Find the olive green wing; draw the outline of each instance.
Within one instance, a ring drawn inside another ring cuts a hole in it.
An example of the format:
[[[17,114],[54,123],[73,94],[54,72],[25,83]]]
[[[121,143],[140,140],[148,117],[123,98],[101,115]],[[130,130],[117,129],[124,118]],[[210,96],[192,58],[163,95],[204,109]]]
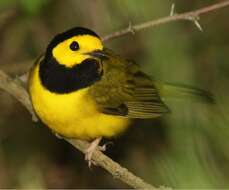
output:
[[[130,118],[153,118],[161,115],[161,114],[169,112],[168,108],[162,101],[151,79],[147,75],[140,71],[138,65],[131,62],[127,62],[127,60],[125,64],[120,64],[116,62],[114,66],[109,62],[108,64],[104,63],[104,74],[101,80],[92,86],[90,92],[97,104],[100,111],[106,114],[123,116]]]

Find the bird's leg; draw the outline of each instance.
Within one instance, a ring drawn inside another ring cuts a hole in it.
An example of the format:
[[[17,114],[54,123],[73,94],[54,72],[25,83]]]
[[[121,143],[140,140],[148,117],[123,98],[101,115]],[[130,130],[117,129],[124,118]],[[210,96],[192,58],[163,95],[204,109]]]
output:
[[[88,162],[88,166],[91,167],[92,161],[92,156],[94,152],[99,146],[100,141],[102,140],[102,137],[98,137],[100,138],[97,138],[91,142],[89,146],[85,151],[85,160],[89,161]],[[103,148],[102,146],[101,149],[99,148],[101,151],[105,151],[105,147]]]

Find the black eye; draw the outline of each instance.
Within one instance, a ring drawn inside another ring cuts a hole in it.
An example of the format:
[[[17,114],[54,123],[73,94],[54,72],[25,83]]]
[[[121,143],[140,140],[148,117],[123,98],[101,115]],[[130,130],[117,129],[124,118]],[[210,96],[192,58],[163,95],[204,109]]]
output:
[[[70,44],[70,49],[73,51],[77,51],[79,49],[79,45],[78,42],[74,41]]]

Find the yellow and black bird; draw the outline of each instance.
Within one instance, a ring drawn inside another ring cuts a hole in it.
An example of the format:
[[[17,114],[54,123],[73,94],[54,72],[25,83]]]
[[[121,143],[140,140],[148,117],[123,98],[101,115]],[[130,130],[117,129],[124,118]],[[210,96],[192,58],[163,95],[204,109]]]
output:
[[[80,27],[77,27],[55,36],[49,44],[44,55],[40,57],[30,72],[29,87],[29,91],[34,109],[39,118],[52,130],[56,133],[65,137],[89,140],[94,140],[86,152],[86,158],[90,160],[93,152],[103,136],[109,138],[119,134],[125,131],[129,125],[132,118],[140,118],[144,119],[157,117],[170,111],[163,101],[165,95],[177,97],[190,97],[196,99],[212,102],[212,96],[206,91],[194,88],[171,85],[153,80],[140,70],[139,66],[135,63],[121,57],[108,49],[104,48],[102,41],[96,33],[88,29]]]

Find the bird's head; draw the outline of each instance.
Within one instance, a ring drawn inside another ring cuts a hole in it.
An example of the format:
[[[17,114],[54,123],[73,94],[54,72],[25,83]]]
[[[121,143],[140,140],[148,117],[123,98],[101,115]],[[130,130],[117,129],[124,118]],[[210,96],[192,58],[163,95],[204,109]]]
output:
[[[92,53],[97,52],[102,52],[103,48],[102,40],[100,38],[96,33],[88,29],[80,27],[75,27],[63,33],[61,33],[55,36],[52,40],[48,46],[45,57],[47,58],[47,59],[51,57],[55,58],[58,63],[65,66],[66,67],[72,67],[83,62],[85,59],[96,57],[96,53],[94,54]]]

